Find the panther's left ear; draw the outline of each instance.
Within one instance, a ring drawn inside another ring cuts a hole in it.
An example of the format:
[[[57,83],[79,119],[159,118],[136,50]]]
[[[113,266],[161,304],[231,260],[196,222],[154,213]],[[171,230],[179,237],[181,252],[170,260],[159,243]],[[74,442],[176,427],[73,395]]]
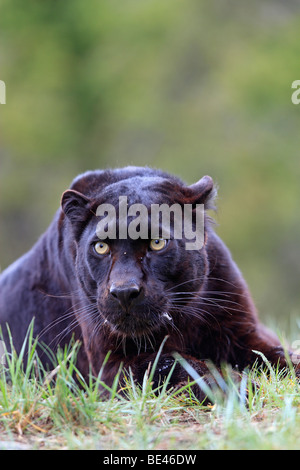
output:
[[[214,200],[217,194],[217,189],[214,184],[213,179],[209,176],[203,176],[198,182],[188,186],[188,198],[190,204],[204,204],[205,209],[215,209]]]
[[[81,193],[75,190],[68,190],[63,193],[61,201],[61,206],[64,213],[73,224],[78,226],[79,225],[86,221],[90,213],[91,205],[92,205],[91,200]]]

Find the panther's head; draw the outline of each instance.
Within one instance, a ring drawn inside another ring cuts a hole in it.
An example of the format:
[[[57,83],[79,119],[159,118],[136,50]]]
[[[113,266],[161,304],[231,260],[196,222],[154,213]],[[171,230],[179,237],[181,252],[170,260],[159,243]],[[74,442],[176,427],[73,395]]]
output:
[[[155,170],[132,167],[128,167],[122,170],[113,170],[89,172],[76,179],[71,188],[64,193],[62,199],[62,206],[69,243],[79,288],[84,294],[86,300],[92,307],[89,316],[84,316],[85,320],[109,327],[111,331],[128,336],[137,336],[160,329],[173,322],[175,318],[203,285],[207,271],[207,259],[205,245],[207,226],[197,227],[197,208],[210,208],[215,191],[211,177],[204,177],[189,187],[176,178]],[[160,206],[165,203],[166,215],[169,207],[170,230],[165,237],[165,220],[160,216],[151,228],[153,205]],[[189,230],[195,235],[196,229],[203,231],[202,244],[195,249],[187,249],[193,241],[187,231],[189,220],[184,208],[189,206],[190,225]]]

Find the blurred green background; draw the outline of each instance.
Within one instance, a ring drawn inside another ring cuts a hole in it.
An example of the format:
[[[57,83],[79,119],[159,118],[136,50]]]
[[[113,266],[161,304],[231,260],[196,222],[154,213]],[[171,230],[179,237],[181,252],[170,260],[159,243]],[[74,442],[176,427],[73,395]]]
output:
[[[299,214],[300,192],[300,107],[291,103],[291,83],[300,77],[300,2],[293,0],[260,1],[206,0],[92,0],[85,2],[81,0],[0,0],[0,79],[6,82],[6,105],[0,105],[0,263],[2,270],[31,246],[48,225],[60,202],[60,196],[77,174],[88,169],[122,166],[130,164],[155,166],[176,174],[191,184],[205,174],[210,174],[219,185],[217,230],[229,247],[249,284],[261,316],[278,327],[293,330],[300,315],[300,221]]]

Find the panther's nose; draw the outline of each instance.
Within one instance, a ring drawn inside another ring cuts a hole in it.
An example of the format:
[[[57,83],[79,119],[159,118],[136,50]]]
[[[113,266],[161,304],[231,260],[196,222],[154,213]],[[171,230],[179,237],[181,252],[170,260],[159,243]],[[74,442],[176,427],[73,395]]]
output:
[[[113,284],[110,289],[110,292],[112,296],[118,300],[121,306],[124,310],[128,310],[135,300],[137,300],[141,293],[141,287],[136,284],[125,285],[117,286]]]

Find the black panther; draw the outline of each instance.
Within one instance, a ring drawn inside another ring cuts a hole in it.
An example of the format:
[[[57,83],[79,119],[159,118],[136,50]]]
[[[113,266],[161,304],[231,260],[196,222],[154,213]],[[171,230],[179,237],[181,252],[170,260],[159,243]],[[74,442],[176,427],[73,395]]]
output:
[[[16,351],[20,350],[29,324],[34,317],[34,336],[53,350],[69,342],[73,334],[82,343],[76,364],[84,377],[88,375],[90,366],[95,376],[100,371],[107,353],[112,352],[103,370],[102,379],[110,386],[122,362],[125,370],[131,369],[137,382],[141,382],[148,367],[153,362],[161,343],[165,341],[162,353],[159,359],[156,379],[163,378],[169,371],[174,361],[173,353],[177,352],[190,363],[201,377],[207,375],[206,359],[211,361],[218,367],[223,361],[240,369],[253,364],[259,357],[253,351],[261,351],[270,362],[284,367],[286,363],[284,350],[277,337],[260,323],[248,288],[228,249],[216,234],[210,218],[206,215],[204,221],[204,243],[199,250],[185,250],[186,239],[164,238],[110,239],[100,240],[97,235],[97,206],[108,203],[117,208],[120,195],[126,196],[129,204],[141,203],[148,207],[152,204],[204,205],[205,211],[213,208],[216,191],[212,178],[206,176],[189,186],[178,178],[156,169],[140,167],[128,167],[120,169],[89,171],[77,177],[62,196],[61,205],[48,229],[30,251],[5,270],[0,277],[0,322],[5,337],[7,323],[11,331]],[[184,383],[188,378],[184,369],[177,364],[169,384],[174,386]],[[42,360],[47,361],[47,357],[41,354]]]

